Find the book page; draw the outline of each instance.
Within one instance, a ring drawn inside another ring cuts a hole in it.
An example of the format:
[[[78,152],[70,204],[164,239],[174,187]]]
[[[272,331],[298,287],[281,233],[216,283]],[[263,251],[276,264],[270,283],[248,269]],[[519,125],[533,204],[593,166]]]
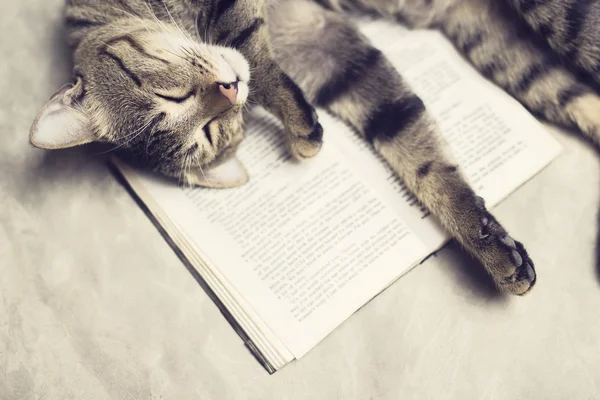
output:
[[[410,31],[400,26],[383,21],[362,21],[359,25],[362,31],[388,58],[415,92],[424,102],[429,112],[439,125],[442,136],[453,157],[476,192],[484,198],[488,206],[492,207],[550,163],[560,153],[560,146],[537,120],[519,103],[499,88],[479,74],[468,62],[464,60],[447,39],[436,31]],[[379,155],[356,134],[347,135],[339,128],[326,133],[328,140],[334,140],[342,153],[359,166],[357,173],[362,174],[386,201],[419,236],[432,252],[450,239],[437,221],[412,195]]]
[[[421,241],[368,184],[357,176],[332,144],[326,144],[317,158],[303,163],[292,161],[283,145],[284,135],[279,121],[261,109],[255,109],[247,128],[247,137],[240,147],[238,156],[248,169],[251,181],[240,188],[224,190],[197,188],[182,189],[160,180],[143,179],[145,189],[178,227],[207,264],[225,278],[240,297],[296,357],[303,355],[358,309],[403,273],[427,255],[427,250]]]

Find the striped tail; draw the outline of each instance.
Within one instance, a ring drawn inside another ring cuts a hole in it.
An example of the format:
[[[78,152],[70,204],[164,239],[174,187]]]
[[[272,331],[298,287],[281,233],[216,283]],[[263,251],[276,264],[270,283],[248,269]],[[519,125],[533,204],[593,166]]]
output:
[[[565,61],[574,63],[578,67],[589,73],[596,82],[600,84],[600,2],[592,0],[507,0],[514,9],[540,37],[544,39],[556,53],[562,56]]]
[[[439,27],[471,63],[484,75],[496,83],[517,99],[532,112],[554,123],[579,130],[595,145],[600,146],[600,99],[594,90],[572,73],[565,65],[565,59],[570,59],[600,82],[600,2],[589,0],[437,0],[400,2],[396,0],[315,0],[330,9],[345,13],[374,15],[414,27]],[[531,28],[544,37],[539,39]],[[523,22],[518,14],[528,22]]]
[[[568,69],[546,44],[537,40],[527,27],[519,26],[512,13],[495,0],[465,0],[448,14],[442,25],[443,30],[461,52],[480,72],[503,88],[534,113],[552,122],[568,127],[578,129],[596,145],[600,145],[600,97]]]

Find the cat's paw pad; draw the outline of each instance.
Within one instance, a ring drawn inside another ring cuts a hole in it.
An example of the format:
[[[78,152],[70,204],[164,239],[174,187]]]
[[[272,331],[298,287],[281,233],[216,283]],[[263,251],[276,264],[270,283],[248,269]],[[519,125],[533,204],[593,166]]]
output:
[[[320,123],[316,122],[311,132],[305,136],[296,136],[291,139],[290,147],[292,155],[296,158],[301,160],[313,157],[318,153],[322,146],[323,140],[323,129]]]
[[[532,289],[536,281],[536,273],[534,268],[534,264],[521,243],[513,240],[510,236],[506,235],[503,237],[499,238],[499,244],[506,256],[504,269],[508,274],[500,277],[496,281],[500,289],[511,294],[524,295]]]
[[[522,244],[511,238],[506,231],[486,209],[484,200],[480,197],[475,197],[475,205],[479,213],[479,228],[475,242],[475,246],[479,257],[485,265],[500,290],[507,293],[518,295],[524,295],[533,287],[536,281],[536,275],[533,262]]]

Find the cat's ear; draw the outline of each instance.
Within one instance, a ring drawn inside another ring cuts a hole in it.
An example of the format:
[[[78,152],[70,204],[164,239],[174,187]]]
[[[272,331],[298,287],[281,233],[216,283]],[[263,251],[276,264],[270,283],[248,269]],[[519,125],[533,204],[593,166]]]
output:
[[[77,104],[79,100],[83,97],[83,84],[80,78],[76,83],[67,85],[60,89],[41,110],[37,116],[31,128],[30,135],[30,142],[36,147],[43,149],[59,149],[68,148],[92,142],[96,140],[92,132],[90,120]]]
[[[226,159],[216,165],[199,168],[194,169],[188,176],[189,183],[203,187],[216,188],[232,188],[241,186],[248,182],[249,178],[248,174],[245,168],[236,156],[233,154]]]

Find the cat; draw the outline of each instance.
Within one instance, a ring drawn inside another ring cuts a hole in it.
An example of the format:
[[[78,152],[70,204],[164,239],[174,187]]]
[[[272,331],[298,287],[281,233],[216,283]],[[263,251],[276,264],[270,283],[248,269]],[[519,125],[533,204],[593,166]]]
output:
[[[313,105],[322,107],[354,128],[372,144],[420,200],[467,250],[481,262],[501,291],[518,295],[526,294],[536,283],[535,267],[523,245],[513,239],[486,208],[483,199],[477,196],[440,144],[438,128],[422,102],[378,49],[374,48],[354,26],[351,15],[366,15],[395,21],[411,27],[440,29],[475,67],[535,113],[552,122],[581,130],[593,143],[599,144],[600,98],[571,68],[591,74],[592,79],[600,80],[600,27],[600,3],[590,1],[528,0],[102,0],[68,0],[66,8],[66,26],[74,60],[73,81],[61,89],[41,110],[31,128],[30,141],[39,148],[60,149],[95,142],[111,143],[127,161],[192,185],[225,188],[243,185],[249,178],[234,154],[243,137],[243,109],[250,102],[261,105],[282,121],[289,150],[298,160],[314,157],[322,146],[323,132]]]

